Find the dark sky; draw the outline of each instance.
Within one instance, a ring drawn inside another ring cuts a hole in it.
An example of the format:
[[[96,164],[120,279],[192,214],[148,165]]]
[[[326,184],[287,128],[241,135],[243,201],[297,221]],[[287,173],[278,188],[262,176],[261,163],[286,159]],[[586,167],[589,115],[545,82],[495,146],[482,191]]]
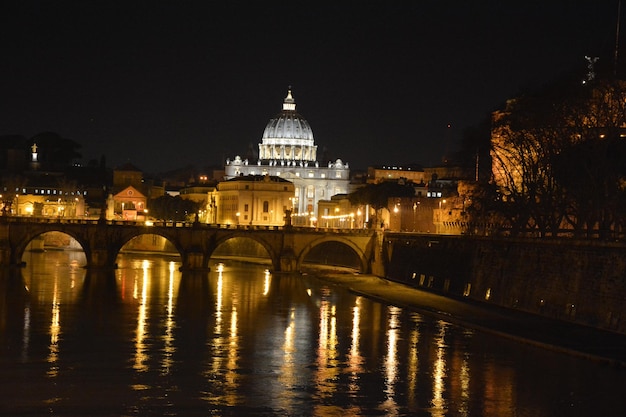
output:
[[[319,149],[327,148],[332,158],[341,158],[357,169],[374,164],[439,163],[446,150],[455,150],[464,128],[477,124],[495,108],[522,89],[539,86],[568,71],[586,72],[585,54],[612,61],[615,42],[618,0],[471,1],[439,0],[360,2],[289,1],[285,2],[217,1],[25,1],[11,0],[0,4],[0,134],[20,134],[29,137],[44,131],[54,131],[81,144],[85,163],[104,154],[110,167],[129,161],[145,171],[155,173],[192,164],[202,167],[245,153],[250,143],[256,148],[268,120],[280,111],[288,86],[292,86],[298,110],[310,123]]]

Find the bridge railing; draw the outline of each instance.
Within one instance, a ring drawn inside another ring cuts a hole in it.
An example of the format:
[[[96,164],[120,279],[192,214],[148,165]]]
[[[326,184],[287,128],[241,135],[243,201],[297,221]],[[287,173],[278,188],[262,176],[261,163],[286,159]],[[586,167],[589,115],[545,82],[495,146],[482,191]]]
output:
[[[47,217],[23,216],[0,216],[0,222],[13,223],[59,224],[76,224],[93,225],[102,224],[118,226],[151,227],[220,229],[255,231],[280,231],[288,229],[305,233],[317,232],[322,233],[345,234],[362,234],[366,235],[371,233],[371,229],[340,228],[297,226],[257,225],[211,224],[195,222],[177,221],[154,221],[110,220],[79,218]]]
[[[19,216],[0,216],[0,222],[11,223],[32,223],[43,224],[57,223],[68,224],[97,224],[98,220],[94,219],[76,218],[48,217]]]

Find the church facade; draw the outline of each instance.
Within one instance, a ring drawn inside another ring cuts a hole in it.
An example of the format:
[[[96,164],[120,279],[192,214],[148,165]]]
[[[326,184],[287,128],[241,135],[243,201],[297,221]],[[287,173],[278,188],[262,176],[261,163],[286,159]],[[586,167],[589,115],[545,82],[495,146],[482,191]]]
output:
[[[283,103],[282,111],[267,123],[259,146],[258,161],[250,161],[237,156],[232,160],[227,160],[225,166],[225,179],[232,179],[240,176],[255,175],[266,175],[279,177],[294,183],[294,194],[291,200],[292,219],[294,224],[311,224],[317,218],[318,202],[322,200],[329,200],[333,195],[349,193],[350,172],[348,164],[339,159],[332,161],[317,161],[317,151],[312,130],[308,122],[296,110],[296,105],[290,89]]]

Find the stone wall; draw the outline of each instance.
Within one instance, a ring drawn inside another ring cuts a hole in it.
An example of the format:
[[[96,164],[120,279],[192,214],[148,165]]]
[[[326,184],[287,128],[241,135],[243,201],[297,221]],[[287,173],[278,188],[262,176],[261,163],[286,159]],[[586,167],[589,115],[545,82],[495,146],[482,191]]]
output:
[[[560,240],[524,240],[479,238],[459,236],[414,236],[398,234],[388,234],[383,247],[387,264],[385,270],[388,279],[407,283],[412,286],[448,295],[520,310],[619,332],[626,333],[626,245],[617,243],[583,242]]]

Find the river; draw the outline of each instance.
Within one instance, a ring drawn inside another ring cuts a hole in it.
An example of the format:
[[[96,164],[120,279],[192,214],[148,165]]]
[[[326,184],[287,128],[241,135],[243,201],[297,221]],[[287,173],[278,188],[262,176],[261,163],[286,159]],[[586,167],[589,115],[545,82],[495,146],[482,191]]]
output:
[[[357,295],[312,275],[271,274],[264,266],[230,261],[212,263],[210,272],[179,273],[179,258],[153,255],[120,255],[115,272],[85,272],[83,252],[77,251],[27,252],[23,270],[0,272],[0,414],[15,416],[483,416],[487,417],[626,416],[626,370],[483,333]]]

